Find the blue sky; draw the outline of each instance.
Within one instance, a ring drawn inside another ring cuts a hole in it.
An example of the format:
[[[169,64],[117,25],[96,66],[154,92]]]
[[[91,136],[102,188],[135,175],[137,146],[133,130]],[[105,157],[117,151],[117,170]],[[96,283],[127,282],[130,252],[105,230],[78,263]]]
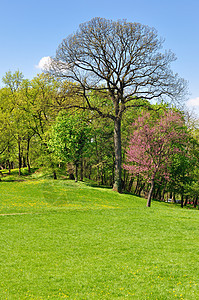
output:
[[[54,56],[57,48],[63,38],[76,31],[80,23],[88,21],[94,17],[102,17],[115,20],[120,19],[125,19],[130,22],[138,22],[156,28],[160,37],[165,38],[164,49],[171,49],[176,55],[178,59],[172,64],[172,69],[189,82],[190,98],[189,105],[194,104],[199,113],[199,4],[199,0],[103,0],[99,1],[83,0],[54,0],[20,0],[16,1],[12,0],[1,0],[0,33],[1,40],[0,47],[0,79],[4,76],[7,71],[14,71],[19,70],[23,73],[25,78],[32,79],[40,70],[36,68],[43,57],[50,56]]]

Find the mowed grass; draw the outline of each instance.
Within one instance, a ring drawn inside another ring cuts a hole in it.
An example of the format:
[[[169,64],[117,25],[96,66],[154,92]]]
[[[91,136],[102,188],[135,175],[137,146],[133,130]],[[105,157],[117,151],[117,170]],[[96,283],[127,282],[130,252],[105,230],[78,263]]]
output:
[[[41,180],[29,180],[22,182],[0,182],[0,299],[84,299],[189,299],[199,299],[199,212],[195,210],[182,209],[178,206],[171,204],[153,202],[151,208],[146,208],[146,200],[132,195],[118,194],[109,189],[92,187],[82,183],[75,183],[71,181],[61,180],[56,181],[45,179]]]

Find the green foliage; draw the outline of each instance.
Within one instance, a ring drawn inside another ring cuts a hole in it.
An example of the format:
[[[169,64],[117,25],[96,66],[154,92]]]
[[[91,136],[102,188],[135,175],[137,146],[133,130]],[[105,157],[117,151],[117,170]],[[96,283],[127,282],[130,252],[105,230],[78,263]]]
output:
[[[6,72],[5,76],[2,79],[3,82],[11,91],[13,93],[19,89],[17,88],[20,88],[22,81],[24,76],[23,76],[22,72],[20,72],[19,70],[17,71],[12,74],[11,71]]]
[[[85,156],[89,146],[90,140],[90,134],[89,136],[90,131],[89,122],[86,118],[86,115],[78,113],[74,114],[70,114],[62,111],[59,114],[56,120],[56,122],[52,129],[52,133],[48,144],[51,151],[60,159],[66,162],[73,162],[74,164],[78,164],[83,156]]]
[[[18,165],[19,175],[23,167],[28,167],[30,172],[30,167],[41,167],[47,171],[51,169],[55,179],[61,162],[68,163],[68,174],[73,173],[75,168],[71,165],[81,166],[81,179],[86,177],[95,181],[99,184],[112,186],[115,178],[114,172],[116,163],[114,149],[114,125],[113,118],[115,111],[113,100],[106,87],[102,84],[98,90],[86,91],[87,98],[82,97],[80,85],[71,82],[58,80],[47,74],[41,74],[30,80],[24,79],[22,73],[18,71],[13,73],[7,72],[3,78],[4,86],[0,91],[0,168],[7,168],[9,172]],[[185,194],[188,185],[199,182],[194,169],[198,169],[198,128],[192,126],[189,135],[194,136],[193,141],[187,144],[187,156],[183,158],[176,155],[173,160],[170,181],[165,189],[156,182],[156,189],[168,192],[182,193],[185,188]],[[152,105],[146,100],[133,96],[128,101],[129,109],[124,109],[121,121],[122,159],[125,160],[125,149],[129,141],[131,125],[143,111],[150,111],[151,120],[156,119],[169,109],[168,105],[163,103]],[[132,184],[132,180],[127,171],[123,169],[122,174],[123,190],[134,190],[140,194],[140,188]],[[63,118],[59,129],[56,120],[59,111],[63,111],[58,118]],[[53,126],[57,127],[57,133],[50,136],[53,131]],[[183,167],[187,173],[180,177]],[[62,125],[68,128],[65,132],[61,129]],[[87,110],[88,100],[92,110]],[[76,110],[81,107],[85,110]],[[145,184],[145,191],[148,185]]]

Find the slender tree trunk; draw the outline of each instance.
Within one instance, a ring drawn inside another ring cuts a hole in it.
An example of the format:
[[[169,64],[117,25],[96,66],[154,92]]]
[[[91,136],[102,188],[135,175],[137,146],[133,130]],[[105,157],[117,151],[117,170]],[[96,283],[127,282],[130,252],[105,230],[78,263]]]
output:
[[[98,185],[100,185],[100,181],[99,168],[99,163],[97,166],[97,179]]]
[[[57,179],[57,175],[55,170],[53,170],[53,178],[56,180]]]
[[[113,157],[112,170],[111,178],[110,183],[111,181],[110,185],[113,186],[114,184],[114,179],[115,165],[115,158],[113,154]]]
[[[116,117],[115,119],[114,126],[114,137],[115,155],[115,173],[113,189],[115,191],[120,192],[122,191],[121,178],[121,121],[120,119]]]
[[[88,178],[91,179],[91,175],[92,167],[90,164],[89,169],[89,174]]]
[[[8,151],[7,149],[8,153],[8,158],[9,156],[8,161],[9,175],[11,174],[11,169],[10,156],[10,147],[8,143]]]
[[[22,157],[23,161],[23,168],[26,168],[27,166],[26,162],[26,158],[24,156]]]
[[[9,159],[8,158],[8,163],[9,173],[8,173],[10,176],[11,172],[11,164]]]
[[[22,165],[21,150],[21,139],[22,138],[18,137],[18,166],[19,172],[18,173],[20,177],[21,175],[21,169]]]
[[[138,190],[140,185],[140,176],[138,175],[136,179],[136,185],[134,193],[137,195],[138,194]]]
[[[129,182],[127,191],[130,192],[134,181],[134,178],[132,176]]]
[[[78,182],[78,163],[75,163],[75,182]]]
[[[184,193],[182,193],[181,196],[181,208],[183,208],[184,197]]]
[[[83,158],[81,158],[81,164],[80,177],[80,181],[83,181]]]
[[[150,207],[151,205],[152,194],[153,192],[155,181],[153,177],[151,181],[151,186],[149,192],[147,202],[147,207]]]
[[[158,186],[155,190],[154,188],[155,192],[154,190],[154,199],[159,200],[161,199],[158,199],[158,195],[160,194],[160,190],[161,188],[159,184]]]
[[[29,155],[30,143],[30,139],[28,136],[27,145],[27,151],[26,158],[28,169],[29,174],[31,171],[30,164]]]
[[[145,183],[144,183],[140,184],[140,186],[138,192],[138,196],[141,196],[141,192],[142,192],[145,186]]]
[[[181,198],[181,208],[183,208],[184,198],[184,173],[183,176],[183,181],[182,182],[183,184]]]
[[[188,201],[188,196],[186,194],[185,200],[183,205],[186,206]]]
[[[164,197],[166,189],[167,183],[168,182],[165,182],[164,187],[161,195],[161,191],[160,194],[160,199],[161,201],[165,201]]]
[[[194,200],[194,208],[196,208],[198,201],[198,196],[196,196],[196,198]]]

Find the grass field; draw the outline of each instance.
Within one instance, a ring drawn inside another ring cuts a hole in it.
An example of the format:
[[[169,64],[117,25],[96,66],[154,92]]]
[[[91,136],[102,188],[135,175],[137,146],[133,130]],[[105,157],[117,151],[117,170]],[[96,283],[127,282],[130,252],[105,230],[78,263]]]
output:
[[[188,299],[199,299],[199,210],[181,209],[178,205],[154,202],[151,208],[146,208],[146,200],[132,195],[118,194],[109,189],[92,187],[84,183],[76,183],[66,180],[33,179],[22,181],[0,181],[0,188],[0,299],[84,299]]]

